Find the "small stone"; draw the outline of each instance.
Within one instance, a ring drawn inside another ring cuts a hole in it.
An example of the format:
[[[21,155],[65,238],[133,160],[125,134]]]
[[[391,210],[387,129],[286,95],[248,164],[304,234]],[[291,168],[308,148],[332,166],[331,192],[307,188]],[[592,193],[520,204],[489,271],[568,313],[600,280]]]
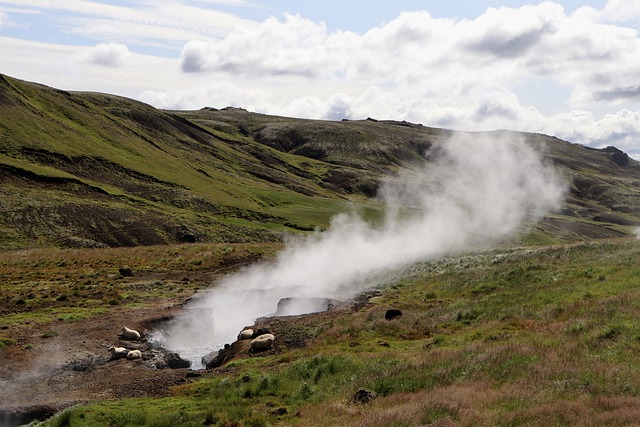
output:
[[[377,398],[377,394],[375,392],[365,389],[360,389],[351,397],[351,402],[356,403],[365,404],[369,403]]]

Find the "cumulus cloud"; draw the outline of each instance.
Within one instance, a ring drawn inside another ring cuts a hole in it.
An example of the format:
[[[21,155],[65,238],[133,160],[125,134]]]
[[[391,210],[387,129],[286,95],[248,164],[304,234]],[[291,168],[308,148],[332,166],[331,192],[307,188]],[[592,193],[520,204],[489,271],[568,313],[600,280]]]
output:
[[[602,20],[613,22],[619,22],[640,21],[640,3],[633,0],[608,0],[603,10],[598,16]]]
[[[240,29],[221,39],[191,41],[184,46],[181,57],[182,70],[191,74],[214,75],[223,79],[232,78],[241,89],[243,80],[261,79],[269,88],[270,99],[263,99],[264,112],[326,119],[381,117],[414,121],[428,125],[470,130],[505,128],[555,134],[562,137],[573,135],[580,139],[571,141],[598,146],[604,144],[629,146],[629,134],[607,126],[618,126],[634,133],[633,114],[623,113],[626,103],[637,103],[640,97],[636,78],[640,63],[640,40],[636,30],[611,23],[616,11],[629,4],[611,0],[603,10],[584,7],[568,15],[560,4],[548,1],[518,8],[491,8],[473,20],[436,19],[425,11],[401,13],[397,18],[361,34],[340,31],[328,32],[326,26],[289,14],[282,20],[271,18],[259,25]],[[516,97],[517,88],[540,79],[568,89],[562,93],[550,92],[546,98],[555,101],[555,107],[545,104],[543,108],[554,112],[544,116],[534,104],[526,104]],[[604,110],[618,104],[620,109],[607,111],[617,118],[591,115],[587,124],[579,111]],[[586,126],[579,130],[567,130],[560,120],[569,117]],[[304,86],[319,89],[296,94],[287,93],[287,88]]]
[[[490,8],[475,18],[464,19],[435,18],[426,11],[404,12],[382,24],[361,33],[331,30],[324,24],[293,14],[269,18],[262,22],[250,22],[215,10],[215,3],[193,2],[140,2],[128,7],[67,0],[53,3],[28,2],[31,11],[68,11],[74,14],[59,18],[68,33],[102,41],[91,49],[57,45],[40,46],[31,54],[24,54],[25,42],[2,38],[3,71],[45,83],[70,85],[133,96],[163,108],[188,108],[239,106],[258,112],[299,117],[332,119],[377,117],[416,122],[426,125],[464,130],[488,130],[502,128],[547,133],[594,146],[611,145],[629,148],[631,155],[640,156],[640,149],[635,147],[632,139],[640,140],[634,120],[639,111],[640,95],[637,77],[640,66],[640,40],[635,19],[640,15],[635,0],[610,0],[600,10],[586,5],[570,13],[553,0],[515,8]],[[142,62],[129,49],[140,52],[141,46],[172,50],[169,56],[148,55]],[[67,78],[69,69],[56,76],[56,64],[68,62],[76,66],[73,82]],[[521,89],[539,81],[546,82],[535,95]],[[86,51],[83,56],[68,57],[68,49]],[[25,6],[23,0],[0,0],[4,3]],[[110,77],[103,71],[116,72],[118,78]]]
[[[195,40],[186,44],[181,55],[181,65],[184,72],[221,71],[235,75],[266,76],[286,76],[293,75],[313,78],[327,72],[327,67],[332,67],[340,63],[336,55],[332,55],[330,48],[331,41],[324,24],[317,24],[300,16],[286,15],[283,23],[273,17],[268,19],[258,27],[249,29],[240,29],[221,40]]]
[[[482,15],[472,22],[462,24],[468,31],[468,36],[462,36],[463,42],[471,50],[489,54],[499,57],[511,58],[526,55],[528,51],[538,44],[546,37],[550,37],[557,32],[558,18],[563,12],[561,6],[554,3],[544,3],[538,6],[524,6],[518,9],[504,8],[498,9],[490,8]]]
[[[117,67],[123,64],[130,55],[129,49],[125,45],[114,43],[101,43],[87,50],[80,55],[81,59],[87,62],[98,65],[108,67]]]

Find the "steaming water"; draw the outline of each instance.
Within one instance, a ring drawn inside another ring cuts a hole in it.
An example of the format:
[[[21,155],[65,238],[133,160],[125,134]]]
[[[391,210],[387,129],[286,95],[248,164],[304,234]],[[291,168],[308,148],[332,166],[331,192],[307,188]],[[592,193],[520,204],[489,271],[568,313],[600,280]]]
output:
[[[372,279],[418,262],[449,254],[487,246],[513,236],[526,221],[534,222],[561,203],[566,186],[551,167],[543,162],[541,155],[518,137],[481,134],[460,134],[434,145],[429,154],[430,162],[421,170],[406,171],[386,182],[381,189],[379,197],[385,202],[387,209],[384,225],[374,227],[356,215],[337,215],[327,231],[288,242],[284,249],[273,261],[256,264],[224,278],[158,336],[168,348],[199,363],[202,356],[233,341],[242,328],[253,324],[256,318],[274,313],[279,299],[289,297],[319,297],[339,299],[375,285]]]

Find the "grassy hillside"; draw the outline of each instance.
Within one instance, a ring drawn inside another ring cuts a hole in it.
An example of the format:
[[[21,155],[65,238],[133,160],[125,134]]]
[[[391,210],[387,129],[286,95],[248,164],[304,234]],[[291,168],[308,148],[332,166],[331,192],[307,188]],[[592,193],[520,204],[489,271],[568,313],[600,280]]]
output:
[[[40,246],[79,247],[128,246],[186,242],[236,242],[279,241],[283,232],[296,232],[326,227],[333,214],[357,208],[372,218],[380,214],[373,199],[382,179],[403,169],[429,163],[425,153],[432,145],[446,139],[452,132],[403,122],[368,120],[333,122],[274,117],[232,108],[191,111],[163,111],[135,101],[111,95],[91,93],[70,93],[0,75],[0,249]],[[523,134],[530,143],[547,147],[549,159],[563,172],[572,187],[565,209],[548,219],[525,240],[533,243],[594,237],[610,237],[628,233],[640,220],[640,202],[633,192],[640,181],[640,166],[618,150],[593,150],[541,135]]]
[[[417,263],[393,275],[378,292],[326,313],[260,320],[277,335],[275,349],[255,357],[242,350],[222,368],[204,371],[150,369],[144,362],[109,361],[106,347],[119,343],[115,332],[124,324],[148,329],[179,312],[185,300],[231,271],[264,258],[274,258],[284,233],[302,233],[327,226],[333,214],[354,209],[375,221],[383,210],[374,197],[383,178],[415,166],[430,166],[429,148],[446,142],[452,132],[408,123],[372,119],[334,122],[268,116],[234,108],[166,112],[122,97],[92,93],[70,93],[0,75],[0,302],[0,402],[0,424],[28,422],[66,408],[45,426],[169,426],[364,425],[371,426],[448,425],[626,425],[637,422],[640,391],[638,268],[640,249],[633,233],[640,223],[640,165],[615,148],[595,150],[544,135],[497,132],[486,135],[521,137],[542,150],[566,180],[568,189],[564,205],[537,224],[528,224],[525,233],[501,249]],[[369,403],[356,403],[352,397],[361,388],[376,394]],[[402,317],[388,322],[383,318],[387,308],[401,309]]]

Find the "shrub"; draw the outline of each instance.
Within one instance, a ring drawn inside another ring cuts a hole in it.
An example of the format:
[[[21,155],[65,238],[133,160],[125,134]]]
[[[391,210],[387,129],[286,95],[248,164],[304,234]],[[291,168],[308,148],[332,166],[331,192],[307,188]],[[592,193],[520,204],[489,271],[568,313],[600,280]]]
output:
[[[10,338],[0,337],[0,348],[12,345],[13,345],[17,342],[15,340]]]

